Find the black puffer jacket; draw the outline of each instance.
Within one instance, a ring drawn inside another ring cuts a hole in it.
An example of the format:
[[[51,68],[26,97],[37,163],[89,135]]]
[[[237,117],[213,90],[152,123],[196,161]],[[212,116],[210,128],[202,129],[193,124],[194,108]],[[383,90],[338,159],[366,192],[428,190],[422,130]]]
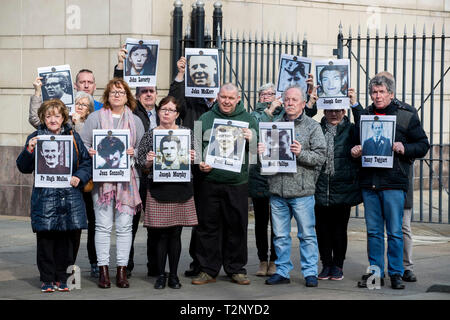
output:
[[[92,178],[92,161],[78,133],[73,132],[78,148],[79,158],[74,146],[73,148],[72,171],[72,176],[76,176],[81,180],[77,188],[72,187],[68,188],[37,188],[33,186],[31,201],[31,221],[33,232],[52,231],[64,231],[82,229],[87,229],[87,222],[85,206],[82,193],[82,189],[87,182]],[[31,153],[27,150],[28,142],[30,139],[38,135],[47,134],[44,130],[46,126],[40,125],[38,130],[28,136],[24,149],[15,161],[20,172],[25,173],[33,173],[35,166],[35,152]],[[67,123],[64,127],[63,135],[70,135],[71,128]]]
[[[417,113],[393,100],[386,108],[381,111],[387,115],[397,115],[395,135],[395,142],[402,142],[406,152],[402,155],[394,152],[393,168],[373,168],[367,167],[361,168],[360,175],[360,187],[375,190],[399,189],[407,191],[409,184],[408,174],[412,163],[414,159],[424,157],[430,148],[428,138],[422,127],[419,119]],[[362,112],[362,115],[375,115],[373,104]],[[359,122],[357,125],[357,132],[359,132]],[[359,134],[357,136],[359,141]]]
[[[358,179],[360,163],[360,159],[354,159],[351,155],[350,150],[357,142],[355,139],[355,125],[349,121],[346,115],[337,127],[336,134],[334,138],[334,164],[335,172],[333,177],[324,172],[325,165],[322,167],[320,175],[316,185],[315,199],[317,205],[324,206],[346,205],[353,206],[362,202],[361,192],[358,183]],[[321,127],[324,134],[327,132],[325,116],[321,121]]]

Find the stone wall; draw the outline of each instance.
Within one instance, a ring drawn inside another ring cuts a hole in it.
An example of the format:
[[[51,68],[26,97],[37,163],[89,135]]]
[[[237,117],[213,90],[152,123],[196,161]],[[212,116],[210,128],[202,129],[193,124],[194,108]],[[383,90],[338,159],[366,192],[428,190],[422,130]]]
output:
[[[2,1],[0,15],[0,107],[2,113],[0,120],[0,195],[3,205],[0,214],[19,215],[28,215],[32,175],[22,175],[16,170],[15,161],[27,137],[33,130],[28,121],[28,109],[29,97],[33,92],[32,83],[37,75],[37,68],[43,66],[69,64],[73,73],[82,68],[88,68],[94,71],[97,83],[96,98],[100,97],[105,85],[112,75],[117,59],[117,52],[127,37],[147,39],[159,39],[161,44],[157,83],[161,97],[167,93],[169,86],[173,0],[9,0]],[[450,0],[304,0],[223,0],[223,29],[234,31],[282,35],[305,34],[308,41],[308,55],[314,59],[332,57],[332,51],[336,46],[338,27],[341,22],[346,35],[350,27],[355,36],[360,24],[363,36],[369,31],[373,35],[378,25],[383,33],[385,24],[391,32],[396,24],[401,32],[405,24],[410,31],[416,23],[419,35],[425,24],[429,35],[434,23],[436,27],[438,36],[445,25],[445,34],[450,35]],[[196,0],[183,0],[184,28],[188,25],[191,6]],[[211,27],[214,0],[205,0],[206,23]],[[449,107],[442,116],[445,127],[444,142],[448,143]],[[446,90],[445,106],[449,105],[449,94]],[[436,54],[437,63],[441,54]],[[428,131],[428,119],[425,126]]]

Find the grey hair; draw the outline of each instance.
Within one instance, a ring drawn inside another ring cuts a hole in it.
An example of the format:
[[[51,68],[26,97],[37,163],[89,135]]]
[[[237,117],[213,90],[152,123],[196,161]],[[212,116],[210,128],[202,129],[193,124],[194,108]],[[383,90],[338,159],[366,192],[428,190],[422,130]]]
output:
[[[292,84],[294,85],[289,85],[289,86],[285,88],[284,92],[282,94],[282,98],[284,101],[286,93],[286,92],[291,89],[295,89],[294,88],[301,92],[302,100],[305,101],[306,101],[306,95],[303,89],[303,88],[296,84]]]
[[[236,91],[237,95],[239,95],[239,90],[237,86],[230,82],[228,83],[226,83],[221,86],[220,90],[225,89],[227,91],[232,91],[232,90]]]
[[[89,94],[83,91],[77,91],[76,95],[75,96],[75,102],[79,100],[80,99],[84,98],[88,98],[89,102],[89,113],[92,113],[94,110],[94,101],[93,97]]]
[[[369,85],[369,94],[372,94],[372,90],[374,86],[385,86],[389,93],[391,93],[395,94],[395,81],[393,77],[392,78],[384,75],[376,75],[370,80]]]
[[[269,89],[275,92],[276,90],[276,88],[274,84],[270,82],[265,84],[264,84],[260,87],[258,88],[257,93],[258,91],[258,96],[264,91],[269,90]]]

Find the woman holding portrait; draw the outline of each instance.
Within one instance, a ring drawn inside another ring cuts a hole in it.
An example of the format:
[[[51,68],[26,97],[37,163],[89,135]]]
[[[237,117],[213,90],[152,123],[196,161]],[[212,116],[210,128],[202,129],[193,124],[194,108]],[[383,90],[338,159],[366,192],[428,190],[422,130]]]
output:
[[[95,245],[100,275],[98,283],[99,288],[111,288],[111,282],[109,276],[110,243],[113,224],[115,222],[116,233],[117,257],[116,261],[117,265],[116,283],[119,288],[128,288],[129,284],[126,275],[126,268],[128,261],[132,238],[132,219],[141,206],[141,200],[139,194],[139,174],[132,165],[130,182],[94,182],[92,193],[95,215]],[[126,82],[121,79],[115,78],[108,82],[103,95],[104,104],[103,108],[91,114],[85,122],[81,135],[83,141],[92,158],[97,152],[92,147],[93,129],[130,129],[130,145],[126,152],[130,157],[133,164],[136,153],[136,149],[144,133],[144,128],[141,120],[132,112],[136,106],[136,102]]]

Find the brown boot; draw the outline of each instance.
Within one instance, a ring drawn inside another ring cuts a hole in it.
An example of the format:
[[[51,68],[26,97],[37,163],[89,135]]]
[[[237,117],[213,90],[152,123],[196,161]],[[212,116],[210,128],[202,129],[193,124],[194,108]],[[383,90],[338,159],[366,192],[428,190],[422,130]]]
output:
[[[110,288],[111,286],[111,282],[110,282],[108,266],[106,265],[104,266],[99,266],[99,277],[98,286],[101,288]]]
[[[116,283],[117,287],[122,288],[129,288],[129,283],[127,279],[126,266],[118,266],[117,268]]]

